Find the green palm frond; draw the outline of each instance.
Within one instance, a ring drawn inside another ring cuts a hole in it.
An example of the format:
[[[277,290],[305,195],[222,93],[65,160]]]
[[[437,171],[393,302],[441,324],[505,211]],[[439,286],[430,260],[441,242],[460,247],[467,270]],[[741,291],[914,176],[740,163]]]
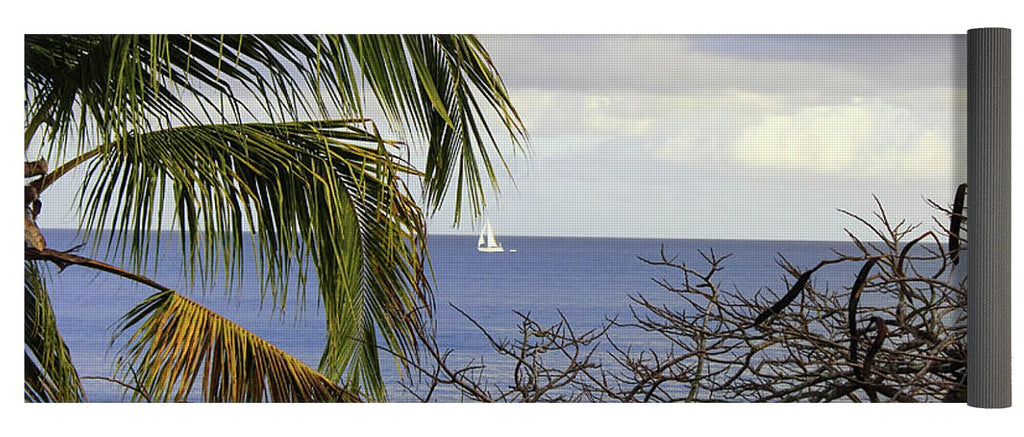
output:
[[[497,188],[492,155],[504,164],[504,156],[485,118],[485,108],[496,115],[515,149],[526,134],[502,81],[485,50],[472,35],[104,35],[30,35],[26,37],[26,79],[27,109],[26,146],[38,127],[44,125],[52,162],[58,161],[72,138],[106,143],[128,135],[179,126],[217,123],[276,122],[331,118],[359,118],[364,116],[363,88],[371,90],[392,128],[426,141],[429,148],[424,177],[425,197],[434,210],[441,205],[452,179],[456,179],[456,221],[461,215],[463,197],[468,198],[477,214],[484,203],[482,174]]]
[[[310,123],[249,124],[184,127],[132,136],[106,146],[89,168],[82,192],[86,223],[93,229],[115,223],[107,242],[138,269],[149,257],[147,240],[138,238],[161,228],[163,198],[173,198],[175,223],[181,226],[181,245],[187,271],[206,282],[221,274],[228,285],[243,276],[242,246],[251,243],[263,289],[280,308],[286,305],[288,291],[297,277],[299,292],[306,290],[306,272],[313,267],[326,318],[328,339],[319,370],[336,382],[346,377],[376,399],[385,397],[377,362],[375,331],[394,349],[413,357],[417,353],[415,331],[424,323],[416,309],[433,305],[425,275],[425,226],[420,211],[398,175],[415,172],[387,151],[389,144],[361,126],[363,121],[341,120]],[[246,227],[255,230],[249,242],[243,231]]]
[[[35,262],[25,262],[25,400],[32,402],[76,402],[85,400],[80,380],[72,361],[67,347],[56,326],[56,321],[41,271]]]
[[[227,319],[172,291],[164,291],[149,297],[124,316],[118,329],[120,333],[136,328],[125,347],[127,361],[119,363],[122,369],[126,366],[137,370],[134,378],[155,401],[187,401],[194,385],[199,380],[203,400],[209,402],[302,402],[359,401],[358,397],[337,385],[290,355]]]

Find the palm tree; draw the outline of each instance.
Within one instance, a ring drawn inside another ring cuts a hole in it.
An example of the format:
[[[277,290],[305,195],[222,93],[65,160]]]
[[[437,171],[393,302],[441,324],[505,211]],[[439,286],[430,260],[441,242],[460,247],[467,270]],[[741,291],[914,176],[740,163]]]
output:
[[[326,36],[32,35],[25,38],[26,125],[25,130],[25,398],[31,401],[83,401],[81,383],[56,324],[44,281],[47,267],[92,268],[131,279],[156,290],[122,318],[117,332],[128,338],[118,360],[119,375],[131,371],[135,399],[185,401],[195,388],[206,401],[275,401],[382,400],[387,398],[380,374],[378,349],[386,348],[406,360],[416,360],[417,335],[432,307],[424,217],[454,196],[457,224],[467,206],[477,216],[484,205],[485,178],[497,189],[496,166],[505,164],[504,147],[519,148],[526,132],[485,49],[473,36]],[[316,370],[193,300],[146,277],[166,225],[181,230],[182,269],[201,285],[217,278],[217,287],[232,290],[243,273],[242,248],[251,244],[264,297],[282,309],[289,295],[305,292],[307,270],[315,274],[317,292],[326,316],[326,345]],[[48,247],[36,223],[47,189],[76,167],[85,174],[77,190],[81,236],[106,248],[104,261]],[[427,161],[421,170],[404,158],[405,143],[384,139],[364,110],[368,101],[377,104],[396,136],[426,142]],[[422,178],[422,210],[406,183],[409,178]],[[171,223],[164,223],[164,205],[174,208]],[[498,146],[497,136],[509,136],[511,146]]]

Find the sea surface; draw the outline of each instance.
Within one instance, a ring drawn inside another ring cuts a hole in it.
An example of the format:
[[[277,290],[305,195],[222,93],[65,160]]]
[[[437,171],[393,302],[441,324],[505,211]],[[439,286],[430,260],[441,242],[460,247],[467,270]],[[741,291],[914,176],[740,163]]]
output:
[[[498,339],[515,339],[520,320],[517,311],[545,324],[559,321],[559,310],[577,331],[599,327],[610,318],[629,319],[632,296],[640,295],[671,308],[683,308],[681,300],[654,283],[651,278],[682,282],[678,270],[647,265],[638,258],[658,259],[663,246],[666,255],[697,269],[706,266],[697,250],[714,250],[717,255],[732,254],[717,277],[722,287],[751,295],[767,287],[784,292],[784,271],[775,263],[781,254],[801,269],[833,256],[832,249],[854,254],[855,246],[846,242],[620,239],[498,236],[504,246],[518,252],[489,254],[476,252],[476,236],[430,236],[429,249],[434,271],[435,320],[440,348],[452,350],[452,364],[484,363],[493,383],[507,378],[511,363],[498,357],[478,328],[451,306],[459,307]],[[81,376],[112,377],[120,343],[110,341],[117,320],[154,290],[102,272],[72,265],[61,273],[51,266],[48,285],[59,327]],[[307,293],[304,306],[291,296],[285,312],[259,301],[258,279],[246,277],[241,288],[229,293],[212,286],[208,291],[190,289],[176,245],[177,235],[164,235],[157,270],[151,277],[226,316],[315,368],[322,352],[325,337],[323,315],[314,291]],[[849,263],[822,270],[815,278],[817,287],[848,288],[859,266]],[[83,382],[89,401],[114,402],[126,399],[121,388],[104,380],[88,379]],[[84,242],[72,230],[44,229],[50,248],[63,250]],[[657,349],[656,339],[625,329],[614,332],[619,346]],[[415,400],[397,384],[399,376],[388,358],[382,366],[391,401]],[[460,401],[455,393],[440,393],[435,400]],[[78,253],[89,254],[92,248],[85,246]]]

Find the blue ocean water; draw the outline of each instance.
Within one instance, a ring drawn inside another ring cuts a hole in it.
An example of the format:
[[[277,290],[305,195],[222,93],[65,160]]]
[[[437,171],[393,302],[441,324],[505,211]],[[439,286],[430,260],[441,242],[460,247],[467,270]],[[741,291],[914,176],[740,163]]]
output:
[[[640,295],[670,307],[682,305],[679,299],[652,282],[652,278],[681,281],[678,270],[647,265],[637,258],[659,259],[662,244],[667,255],[697,268],[704,266],[698,251],[713,249],[717,255],[733,254],[718,277],[722,287],[750,295],[767,286],[777,291],[784,288],[784,272],[775,262],[780,254],[799,267],[812,266],[820,260],[834,256],[832,249],[856,254],[852,243],[785,241],[619,239],[501,236],[504,247],[518,249],[515,253],[482,254],[476,251],[476,236],[431,236],[428,243],[434,271],[435,318],[440,348],[453,350],[452,363],[484,362],[497,380],[510,364],[499,358],[480,331],[450,305],[462,309],[497,338],[514,338],[520,320],[514,312],[528,313],[541,324],[558,322],[560,310],[575,329],[584,330],[602,325],[610,317],[629,318],[631,296]],[[112,377],[119,344],[111,345],[112,327],[122,315],[154,291],[124,279],[73,265],[60,273],[51,267],[48,285],[58,324],[81,376]],[[187,276],[182,271],[176,235],[164,235],[157,271],[149,276],[231,319],[315,368],[324,345],[323,315],[313,291],[307,294],[304,307],[292,297],[285,312],[260,303],[258,281],[256,277],[244,277],[243,286],[230,294],[219,290],[190,290]],[[840,264],[815,276],[817,286],[835,289],[849,286],[859,266]],[[83,381],[90,401],[109,402],[123,400],[123,390],[109,382],[91,379]],[[68,249],[82,242],[72,230],[44,230],[50,248]],[[413,400],[397,386],[396,368],[386,359],[383,369],[392,401]],[[626,330],[617,332],[616,342],[623,346],[654,347],[646,337]],[[88,245],[79,253],[90,254]],[[442,395],[441,400],[459,400]]]

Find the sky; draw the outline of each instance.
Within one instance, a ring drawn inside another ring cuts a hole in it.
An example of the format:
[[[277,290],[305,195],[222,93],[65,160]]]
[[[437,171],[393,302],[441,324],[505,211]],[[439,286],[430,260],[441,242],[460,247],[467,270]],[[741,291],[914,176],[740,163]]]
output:
[[[935,212],[924,199],[951,204],[955,186],[966,181],[966,49],[963,35],[772,35],[657,36],[649,35],[481,35],[480,39],[490,52],[531,135],[530,149],[511,160],[513,184],[504,182],[500,195],[491,197],[487,213],[499,235],[601,236],[609,237],[846,240],[845,227],[865,237],[864,228],[836,210],[841,208],[868,217],[876,210],[873,195],[878,197],[889,216],[930,227]],[[453,229],[451,207],[430,219],[431,233],[472,233],[480,224]]]
[[[924,199],[950,204],[956,184],[966,181],[966,44],[964,35],[773,35],[670,36],[666,35],[481,35],[531,136],[525,152],[509,154],[510,175],[500,175],[500,193],[490,192],[486,213],[499,237],[508,235],[795,240],[846,240],[845,227],[869,238],[864,227],[837,211],[841,208],[867,217],[877,210],[872,196],[877,196],[891,217],[931,227],[934,211]],[[52,190],[40,222],[43,227],[74,227],[77,221],[70,191]],[[430,234],[476,234],[483,218],[469,219],[454,229],[453,198],[427,222]],[[414,163],[425,163],[424,147],[412,140]],[[53,205],[69,205],[60,212]]]

